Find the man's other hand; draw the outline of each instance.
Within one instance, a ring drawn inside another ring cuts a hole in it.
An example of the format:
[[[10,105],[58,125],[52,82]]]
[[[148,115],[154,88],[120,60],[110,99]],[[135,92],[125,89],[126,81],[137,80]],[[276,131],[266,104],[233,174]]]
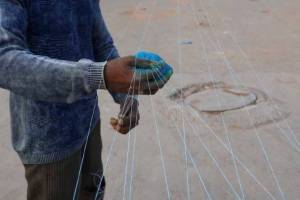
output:
[[[120,107],[120,111],[118,117],[118,119],[112,117],[110,122],[113,128],[117,131],[122,134],[127,134],[127,133],[138,125],[140,117],[138,108],[139,104],[137,99],[133,96],[129,95],[121,102]]]

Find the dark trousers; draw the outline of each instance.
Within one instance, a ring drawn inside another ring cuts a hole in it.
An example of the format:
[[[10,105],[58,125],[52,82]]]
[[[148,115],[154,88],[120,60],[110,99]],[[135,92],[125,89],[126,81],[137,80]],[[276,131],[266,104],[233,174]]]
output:
[[[84,146],[82,149],[64,160],[49,164],[35,165],[25,165],[25,174],[28,185],[27,192],[27,200],[72,200],[80,165]],[[103,173],[103,169],[101,157],[102,145],[100,131],[100,121],[91,133],[87,148],[79,185],[76,196],[76,200],[94,200],[98,185]],[[103,178],[97,200],[102,200],[104,195],[105,181]]]

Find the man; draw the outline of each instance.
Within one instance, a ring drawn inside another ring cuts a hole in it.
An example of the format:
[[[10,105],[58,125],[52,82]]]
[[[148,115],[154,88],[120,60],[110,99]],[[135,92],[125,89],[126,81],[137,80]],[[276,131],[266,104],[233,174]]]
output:
[[[134,78],[134,66],[148,67],[150,63],[144,60],[137,60],[132,56],[120,58],[103,20],[98,0],[0,0],[0,87],[11,91],[10,104],[12,131],[12,140],[13,146],[25,167],[25,175],[28,183],[27,200],[64,200],[73,199],[74,192],[77,200],[94,199],[99,180],[102,174],[100,126],[100,114],[97,102],[97,89],[106,89],[111,93],[116,103],[120,104],[121,111],[118,119],[112,121],[113,127],[124,135],[139,123],[138,101],[130,96],[126,102],[126,95],[130,87],[130,92],[136,94],[154,94],[163,84],[154,84],[155,74],[149,70],[142,75],[138,75]],[[88,141],[78,189],[75,191],[77,178],[83,153],[83,149],[85,141]],[[105,182],[102,180],[98,200],[103,198]],[[89,138],[87,138],[90,126],[92,128]],[[153,81],[150,85],[147,80]]]

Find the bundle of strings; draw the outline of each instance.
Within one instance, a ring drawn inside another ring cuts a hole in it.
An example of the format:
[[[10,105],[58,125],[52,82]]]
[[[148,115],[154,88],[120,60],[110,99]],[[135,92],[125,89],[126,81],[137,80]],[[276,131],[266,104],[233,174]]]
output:
[[[162,88],[166,84],[171,77],[173,73],[172,67],[165,62],[161,57],[156,54],[149,52],[144,51],[140,51],[135,54],[135,58],[143,60],[150,61],[150,64],[145,67],[140,66],[136,65],[134,68],[135,74],[141,74],[139,75],[148,74],[153,74],[144,87],[149,87],[149,91],[151,86]],[[122,129],[121,126],[124,125],[124,121],[129,121],[130,127],[134,127],[134,124],[140,116],[136,114],[137,110],[136,109],[138,105],[137,95],[131,94],[127,94],[126,98],[122,100],[121,107],[121,111],[118,116],[118,118],[112,117],[110,120],[111,125],[113,126],[115,130],[119,131]],[[150,92],[145,94],[152,94]]]
[[[150,67],[145,68],[137,65],[134,69],[136,73],[140,74],[145,73],[147,74],[147,70],[149,70],[154,71],[156,75],[154,79],[149,80],[148,85],[151,84],[155,84],[160,85],[161,82],[163,86],[165,84],[166,84],[171,77],[173,73],[173,71],[172,67],[165,62],[160,56],[151,52],[143,51],[139,51],[141,52],[138,52],[134,55],[136,59],[141,59],[146,60],[151,62],[151,63]],[[114,126],[118,125],[120,121],[123,121],[123,118],[127,116],[128,114],[131,115],[133,114],[133,110],[132,107],[135,107],[133,103],[138,103],[138,97],[135,95],[129,95],[129,92],[126,97],[125,101],[123,105],[121,105],[121,111],[118,117],[118,118],[111,117],[111,122],[110,122],[112,126]],[[97,199],[103,177],[103,175],[102,175],[96,194],[95,199]],[[132,123],[136,122],[138,115],[137,117],[137,113],[134,119],[130,119],[130,127],[132,127]]]
[[[154,53],[146,51],[139,51],[134,55],[136,59],[146,60],[151,62],[151,64],[146,67],[136,65],[134,68],[135,74],[143,75],[148,74],[154,74],[153,77],[155,77],[148,80],[147,79],[148,84],[146,84],[146,87],[154,86],[157,87],[162,88],[169,80],[173,74],[173,70],[171,66],[164,61],[160,56]],[[128,95],[126,97],[125,102],[122,106],[124,107],[120,110],[124,111],[118,116],[121,117],[129,114],[131,106],[134,102],[134,100],[138,96],[133,93],[134,94]],[[115,118],[111,118],[111,124],[113,124],[117,123],[117,119]],[[146,94],[150,94],[152,93],[148,93]]]

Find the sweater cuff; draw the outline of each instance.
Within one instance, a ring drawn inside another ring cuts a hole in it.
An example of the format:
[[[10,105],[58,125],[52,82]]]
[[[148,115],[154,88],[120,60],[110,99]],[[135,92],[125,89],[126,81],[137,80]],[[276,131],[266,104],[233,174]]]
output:
[[[88,85],[89,85],[91,89],[96,89],[94,90],[101,89],[107,89],[106,87],[104,75],[104,69],[106,65],[107,62],[98,62],[96,63],[90,63],[88,70]]]

